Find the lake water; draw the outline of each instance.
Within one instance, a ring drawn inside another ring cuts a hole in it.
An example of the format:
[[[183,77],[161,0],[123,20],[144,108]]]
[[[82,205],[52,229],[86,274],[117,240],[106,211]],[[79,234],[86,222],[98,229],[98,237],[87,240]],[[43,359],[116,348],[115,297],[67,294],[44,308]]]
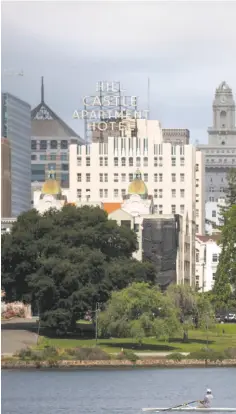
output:
[[[28,371],[2,370],[2,414],[116,414],[141,414],[142,407],[171,407],[185,402],[203,398],[206,387],[212,388],[214,396],[214,407],[236,407],[236,368],[181,368],[176,369],[91,370],[77,371],[38,370]]]

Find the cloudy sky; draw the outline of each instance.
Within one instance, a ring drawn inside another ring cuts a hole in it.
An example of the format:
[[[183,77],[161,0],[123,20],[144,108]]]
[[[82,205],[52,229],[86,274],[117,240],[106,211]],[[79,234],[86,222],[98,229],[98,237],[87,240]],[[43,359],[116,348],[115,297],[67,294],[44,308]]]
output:
[[[111,0],[104,2],[69,2],[2,2],[2,88],[29,102],[33,108],[40,102],[40,77],[44,75],[46,103],[76,131],[83,134],[83,128],[80,121],[71,119],[75,109],[82,109],[82,95],[94,95],[96,82],[100,80],[120,80],[127,95],[139,95],[139,109],[147,109],[147,84],[150,77],[150,118],[159,120],[164,128],[190,128],[192,141],[207,142],[206,128],[212,123],[212,102],[215,89],[222,80],[226,80],[236,94],[236,27],[235,22],[236,2],[189,1],[185,2],[151,2],[147,1],[115,2]],[[10,76],[13,71],[24,70],[24,77]]]

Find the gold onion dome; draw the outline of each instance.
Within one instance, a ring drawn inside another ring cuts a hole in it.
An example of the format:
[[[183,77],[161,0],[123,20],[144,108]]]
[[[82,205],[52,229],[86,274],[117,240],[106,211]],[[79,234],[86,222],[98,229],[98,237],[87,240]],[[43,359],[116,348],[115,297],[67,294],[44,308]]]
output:
[[[59,184],[56,180],[50,179],[48,181],[47,179],[43,185],[42,190],[42,194],[45,194],[56,195],[61,193],[61,188]]]
[[[53,171],[50,171],[49,174],[48,178],[43,185],[41,190],[42,194],[54,195],[61,194],[61,188],[59,182],[55,179],[55,175]]]
[[[128,194],[136,194],[142,196],[146,196],[148,195],[148,191],[146,186],[144,182],[141,178],[141,176],[140,172],[137,171],[134,179],[130,184],[128,188]]]

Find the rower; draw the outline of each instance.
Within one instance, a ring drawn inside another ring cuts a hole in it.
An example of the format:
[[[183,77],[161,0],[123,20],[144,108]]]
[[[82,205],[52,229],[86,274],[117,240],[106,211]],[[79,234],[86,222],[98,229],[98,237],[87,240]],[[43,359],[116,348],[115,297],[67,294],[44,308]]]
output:
[[[201,405],[205,408],[210,408],[211,406],[211,402],[213,398],[213,397],[212,393],[210,389],[207,389],[206,394],[203,401],[200,401]]]

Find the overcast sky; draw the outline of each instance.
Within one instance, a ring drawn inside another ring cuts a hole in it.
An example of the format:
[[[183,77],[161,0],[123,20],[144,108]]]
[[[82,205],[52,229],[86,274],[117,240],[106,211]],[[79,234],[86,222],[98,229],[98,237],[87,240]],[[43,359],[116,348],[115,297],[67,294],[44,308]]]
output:
[[[207,142],[206,128],[212,124],[212,102],[216,88],[221,81],[226,80],[236,94],[236,26],[235,22],[236,10],[236,2],[147,2],[114,2],[110,0],[106,2],[2,2],[2,88],[30,103],[32,108],[40,102],[40,77],[44,75],[46,103],[76,131],[83,134],[83,129],[80,121],[71,119],[75,109],[82,109],[82,96],[95,94],[95,85],[98,80],[120,80],[127,94],[139,96],[139,109],[147,109],[147,83],[150,76],[150,118],[159,120],[164,128],[190,128],[192,142]],[[23,69],[24,77],[10,76],[6,71],[17,71]]]

